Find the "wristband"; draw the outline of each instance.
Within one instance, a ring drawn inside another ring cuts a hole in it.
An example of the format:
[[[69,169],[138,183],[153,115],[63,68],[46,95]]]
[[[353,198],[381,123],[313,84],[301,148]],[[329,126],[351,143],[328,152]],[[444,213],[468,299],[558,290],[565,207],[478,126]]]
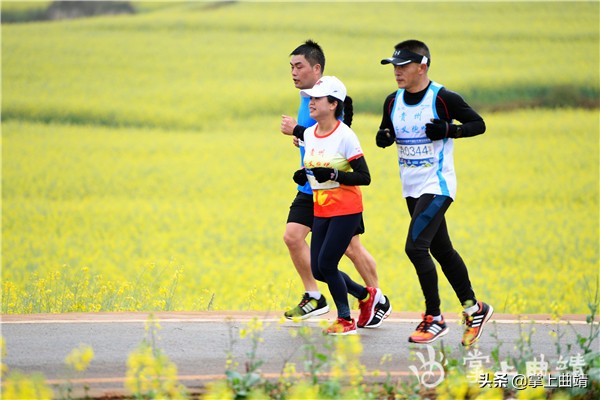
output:
[[[303,126],[298,124],[294,127],[292,135],[296,137],[301,140],[304,140],[304,132],[306,128]]]

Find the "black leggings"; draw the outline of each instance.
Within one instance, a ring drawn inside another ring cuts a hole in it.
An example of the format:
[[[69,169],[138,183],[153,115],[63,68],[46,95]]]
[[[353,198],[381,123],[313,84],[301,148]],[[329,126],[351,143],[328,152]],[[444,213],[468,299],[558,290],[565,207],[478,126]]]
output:
[[[348,293],[359,299],[366,297],[367,293],[366,288],[355,282],[346,274],[338,269],[339,262],[346,251],[361,221],[362,213],[327,218],[315,217],[313,225],[310,249],[311,253],[311,267],[313,275],[317,280],[327,283],[330,292],[338,310],[338,317],[345,318],[350,316],[350,309],[348,299]]]
[[[453,247],[449,236],[445,219],[445,213],[452,202],[451,197],[437,195],[425,194],[417,199],[409,197],[406,199],[411,219],[405,250],[416,270],[425,299],[426,315],[441,315],[437,271],[429,252],[440,264],[443,272],[453,288],[462,305],[470,301],[476,302],[474,292],[471,285],[466,265],[458,253]]]

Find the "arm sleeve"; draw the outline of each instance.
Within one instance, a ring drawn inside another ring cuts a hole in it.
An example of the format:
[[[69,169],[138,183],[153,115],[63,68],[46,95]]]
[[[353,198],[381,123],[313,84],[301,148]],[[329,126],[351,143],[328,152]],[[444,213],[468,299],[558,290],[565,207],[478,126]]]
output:
[[[293,130],[293,136],[294,136],[301,140],[304,140],[304,132],[306,129],[307,128],[299,124],[295,126]]]
[[[396,91],[387,97],[384,102],[382,118],[379,129],[383,129],[388,128],[390,132],[394,132],[393,124],[391,118],[391,111],[395,101]]]
[[[352,186],[365,185],[365,186],[370,184],[371,180],[369,169],[364,156],[362,156],[350,161],[350,165],[354,171],[348,172],[338,171],[338,177],[337,181],[341,184]]]
[[[470,107],[460,95],[443,87],[439,92],[436,101],[436,109],[440,118],[449,122],[455,119],[463,125],[457,125],[461,130],[459,137],[470,137],[485,133],[486,127],[483,119],[474,109]]]

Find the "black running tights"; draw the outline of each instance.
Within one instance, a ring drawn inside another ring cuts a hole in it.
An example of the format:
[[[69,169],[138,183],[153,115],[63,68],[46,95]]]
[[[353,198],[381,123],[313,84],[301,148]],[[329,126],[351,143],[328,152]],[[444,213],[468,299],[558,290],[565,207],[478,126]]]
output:
[[[313,275],[318,281],[326,282],[337,309],[339,317],[343,318],[350,317],[350,309],[348,299],[348,293],[360,300],[366,296],[366,288],[355,282],[346,274],[338,269],[338,265],[358,227],[362,217],[362,213],[327,218],[315,217],[313,225],[310,249],[311,253],[311,266]]]
[[[425,299],[426,315],[441,315],[437,271],[431,255],[440,263],[442,270],[455,292],[462,305],[466,304],[469,300],[475,302],[475,295],[472,288],[466,265],[457,251],[453,247],[448,232],[445,217],[445,213],[453,201],[450,197],[437,195],[425,194],[418,198],[406,198],[411,220],[405,250],[416,270]]]

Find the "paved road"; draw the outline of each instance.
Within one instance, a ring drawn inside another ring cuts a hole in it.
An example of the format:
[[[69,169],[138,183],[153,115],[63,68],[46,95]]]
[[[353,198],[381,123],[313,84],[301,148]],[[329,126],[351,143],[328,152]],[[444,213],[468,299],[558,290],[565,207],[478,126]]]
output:
[[[145,327],[149,313],[102,313],[82,314],[74,313],[54,315],[2,315],[0,327],[7,353],[3,361],[10,370],[20,370],[27,373],[42,372],[51,385],[61,384],[68,375],[64,360],[71,350],[84,343],[93,348],[95,356],[89,368],[82,374],[71,380],[77,390],[88,384],[91,395],[123,394],[128,355],[139,345],[145,336]],[[291,335],[291,331],[298,331],[299,324],[280,320],[281,313],[237,312],[154,313],[160,325],[158,345],[177,366],[180,382],[197,391],[204,383],[223,377],[228,349],[243,366],[251,344],[249,338],[240,339],[240,332],[254,317],[264,322],[263,341],[258,347],[257,358],[266,362],[261,368],[264,377],[278,378],[285,361],[296,362],[297,370],[302,371],[303,354],[302,350],[303,338]],[[546,315],[532,315],[520,318],[510,315],[495,314],[479,342],[478,349],[485,365],[492,366],[492,351],[500,346],[500,360],[510,362],[510,356],[518,354],[517,347],[523,336],[535,328],[531,336],[533,355],[551,362],[558,359],[556,341],[551,332],[565,333],[560,342],[564,345],[576,343],[576,332],[586,337],[590,326],[585,323],[585,316],[577,315],[565,316],[559,325]],[[369,372],[380,370],[398,378],[414,376],[409,367],[421,367],[417,353],[428,356],[427,346],[408,345],[407,338],[421,318],[418,313],[393,313],[379,329],[359,329],[363,350],[361,361]],[[451,331],[443,338],[443,346],[451,351],[451,357],[468,362],[474,353],[465,352],[460,343],[463,328],[457,319],[447,319]],[[335,317],[332,312],[319,319],[310,320],[304,323],[313,328],[317,346],[321,347],[325,339],[321,334],[320,322]],[[567,355],[563,345],[563,357],[575,356],[579,348],[575,345]],[[383,355],[390,355],[392,360],[381,366]],[[439,340],[434,347],[437,356],[442,344]],[[489,357],[489,364],[485,364],[485,357]]]

